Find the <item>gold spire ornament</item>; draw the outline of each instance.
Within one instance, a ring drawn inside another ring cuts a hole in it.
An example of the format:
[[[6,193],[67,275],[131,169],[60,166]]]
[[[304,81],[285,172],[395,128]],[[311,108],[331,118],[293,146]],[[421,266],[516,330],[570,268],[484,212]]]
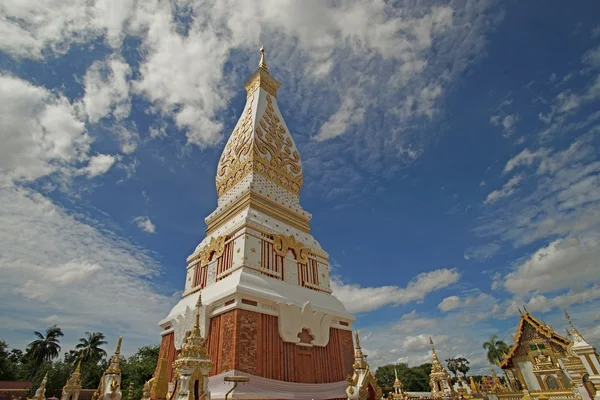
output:
[[[268,73],[269,71],[266,62],[265,55],[265,51],[264,46],[261,46],[260,51],[261,56],[260,57],[259,68],[261,68],[267,72]]]
[[[42,381],[33,398],[27,399],[30,400],[46,400],[45,396],[46,386],[48,378],[48,373],[47,371]]]
[[[106,374],[119,374],[121,373],[120,366],[120,352],[122,341],[122,336],[120,336],[118,342],[117,347],[114,354],[111,358],[109,367],[108,368],[105,373]]]
[[[567,319],[571,328],[572,334],[572,335],[574,342],[580,342],[584,340],[582,336],[574,326],[571,320],[570,316],[565,309],[564,311],[566,319]]]

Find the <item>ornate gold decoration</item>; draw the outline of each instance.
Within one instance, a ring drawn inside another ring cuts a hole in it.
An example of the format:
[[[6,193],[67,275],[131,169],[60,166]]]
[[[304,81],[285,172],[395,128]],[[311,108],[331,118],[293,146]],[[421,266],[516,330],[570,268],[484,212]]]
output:
[[[522,348],[521,343],[525,341],[532,341],[547,342],[558,349],[565,351],[571,342],[570,340],[560,335],[551,328],[530,314],[524,306],[524,313],[519,309],[521,313],[514,344],[506,355],[504,359],[499,365],[502,369],[513,367],[511,361],[513,357],[519,356]]]
[[[564,311],[566,319],[567,319],[571,328],[573,340],[576,343],[580,342],[584,340],[582,336],[574,326],[569,315],[565,309]]]
[[[208,357],[205,342],[200,333],[199,324],[200,315],[199,311],[202,306],[201,296],[199,296],[196,308],[197,308],[194,327],[183,346],[181,351],[173,364],[174,372],[177,381],[179,380],[180,374],[180,370],[185,367],[195,368],[189,377],[190,385],[194,382],[198,381],[198,387],[203,393],[199,394],[201,399],[205,398],[206,394],[203,390],[205,377],[202,373],[202,367],[208,371],[212,368],[213,363]],[[188,400],[193,400],[195,399],[193,390],[189,390]]]
[[[358,396],[351,399],[366,400],[369,398],[369,386],[371,386],[375,392],[375,399],[382,399],[382,391],[378,384],[374,374],[370,370],[361,348],[358,332],[355,332],[355,339],[356,343],[355,352],[355,361],[353,365],[354,371],[352,376],[348,376],[346,379],[349,385],[346,392],[351,396],[355,395],[357,388],[358,390]]]
[[[122,337],[119,337],[118,343],[115,352],[110,361],[110,363],[108,368],[105,373],[106,374],[121,374],[120,365],[120,350],[122,342]]]
[[[240,120],[226,145],[219,162],[217,171],[216,184],[219,197],[228,191],[244,178],[248,173],[253,172],[257,173],[297,195],[299,194],[303,179],[301,171],[299,154],[294,148],[291,138],[282,124],[274,109],[271,96],[276,97],[276,91],[281,84],[270,76],[264,58],[264,48],[261,48],[261,61],[257,70],[244,85],[248,93],[249,103],[243,116]],[[260,121],[254,127],[252,115],[254,108],[251,103],[256,100],[252,95],[260,86],[268,93],[266,97],[268,104]]]
[[[166,356],[158,360],[158,368],[153,377],[149,382],[150,384],[150,397],[158,399],[162,399],[166,398],[168,390],[168,365]]]
[[[45,400],[45,396],[46,386],[48,378],[48,374],[46,371],[46,373],[38,389],[37,389],[33,398],[29,398],[28,400]]]
[[[285,188],[295,194],[299,194],[303,179],[300,163],[300,156],[296,150],[292,151],[294,146],[291,138],[284,127],[280,123],[281,121],[275,112],[272,103],[271,97],[267,96],[267,106],[263,115],[255,130],[256,134],[254,144],[254,152],[256,164],[255,170],[273,182]]]
[[[81,390],[82,386],[81,379],[81,357],[77,365],[75,370],[68,379],[63,389],[63,393],[67,392],[71,392]]]
[[[261,55],[259,64],[259,68],[261,68],[267,72],[269,72],[267,66],[265,58],[265,51],[264,46],[261,46],[260,51]]]
[[[231,138],[227,143],[219,161],[216,179],[217,191],[219,197],[234,186],[245,176],[252,170],[251,156],[253,131],[252,122],[252,111],[253,107],[249,106],[241,120],[236,127]],[[250,102],[255,100],[251,98]]]
[[[222,256],[225,249],[226,236],[220,236],[218,237],[213,237],[207,245],[203,247],[201,251],[192,257],[188,258],[188,263],[193,261],[200,258],[200,266],[208,265],[211,254],[215,251],[215,259]]]
[[[286,256],[289,249],[293,250],[296,256],[297,262],[304,264],[308,263],[308,254],[309,249],[301,242],[297,241],[293,235],[286,236],[284,235],[274,235],[274,243],[273,248],[276,253],[284,258]]]

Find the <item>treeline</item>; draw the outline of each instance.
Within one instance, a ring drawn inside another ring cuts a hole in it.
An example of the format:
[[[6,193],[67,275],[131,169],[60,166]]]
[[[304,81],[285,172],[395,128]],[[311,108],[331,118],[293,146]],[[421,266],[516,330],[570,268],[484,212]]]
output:
[[[0,338],[0,380],[9,380],[32,381],[33,385],[31,389],[30,396],[34,394],[45,374],[49,373],[46,389],[46,397],[60,397],[62,388],[80,360],[82,361],[81,369],[82,385],[84,389],[96,389],[112,355],[113,349],[108,352],[102,346],[106,345],[105,337],[101,332],[85,333],[85,337],[80,338],[78,343],[73,350],[63,351],[60,342],[60,337],[64,336],[62,330],[55,325],[47,329],[45,333],[34,332],[36,339],[29,344],[25,350],[10,348],[7,342]],[[141,399],[143,384],[152,377],[158,360],[159,346],[143,346],[133,355],[127,358],[121,356],[122,383],[121,388],[124,398],[126,398],[129,386],[133,383],[133,399]]]

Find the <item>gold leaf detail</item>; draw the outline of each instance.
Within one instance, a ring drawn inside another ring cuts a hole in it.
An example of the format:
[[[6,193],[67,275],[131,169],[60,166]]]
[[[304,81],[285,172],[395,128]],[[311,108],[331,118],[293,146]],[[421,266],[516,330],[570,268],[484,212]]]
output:
[[[285,257],[290,249],[295,253],[298,262],[304,264],[308,263],[308,256],[307,254],[309,250],[303,243],[297,241],[293,235],[286,236],[282,235],[274,235],[274,250],[279,256]]]

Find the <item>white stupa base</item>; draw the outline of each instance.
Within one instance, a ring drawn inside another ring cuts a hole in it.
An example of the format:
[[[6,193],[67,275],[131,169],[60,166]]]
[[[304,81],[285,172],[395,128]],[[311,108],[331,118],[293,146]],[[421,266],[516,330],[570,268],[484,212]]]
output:
[[[211,400],[218,400],[225,399],[225,395],[232,387],[233,383],[224,381],[225,377],[234,375],[245,376],[249,378],[249,382],[238,384],[237,388],[229,395],[229,399],[293,399],[304,400],[339,399],[346,398],[345,390],[349,384],[345,381],[330,383],[316,384],[294,383],[264,378],[238,371],[234,370],[210,377],[208,386],[211,393]]]

